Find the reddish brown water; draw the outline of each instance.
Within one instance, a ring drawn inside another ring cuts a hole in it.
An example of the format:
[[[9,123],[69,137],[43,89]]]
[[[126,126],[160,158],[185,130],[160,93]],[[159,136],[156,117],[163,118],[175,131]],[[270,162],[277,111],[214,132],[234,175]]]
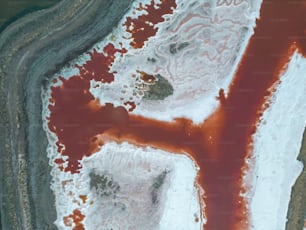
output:
[[[136,71],[141,74],[141,80],[145,82],[146,83],[151,84],[155,82],[156,78],[152,75],[146,73],[142,71]]]
[[[78,210],[77,209],[72,212],[74,213],[68,216],[64,217],[64,224],[69,227],[73,226],[73,222],[74,224],[73,230],[85,230],[83,223],[82,225],[82,220],[83,222],[85,216]]]
[[[99,74],[99,79],[105,82],[111,82],[113,78],[108,71],[114,59],[114,52],[123,52],[112,47],[111,51],[107,51],[103,54],[93,53],[90,66],[78,67],[82,70],[80,76],[73,76],[68,81],[61,78],[62,86],[52,87],[52,96],[54,104],[49,107],[51,114],[49,121],[49,129],[58,135],[59,140],[57,144],[60,152],[64,155],[69,156],[69,165],[65,170],[77,173],[80,167],[77,161],[93,153],[103,144],[97,135],[103,134],[114,140],[120,141],[127,140],[138,145],[148,145],[174,152],[186,152],[195,159],[201,170],[198,181],[205,190],[205,198],[207,223],[204,229],[213,230],[230,229],[228,230],[248,229],[248,215],[245,201],[238,194],[244,190],[241,184],[241,178],[245,160],[251,149],[251,136],[256,130],[256,125],[263,111],[264,105],[271,93],[269,89],[279,80],[279,74],[283,66],[285,66],[296,47],[305,55],[306,48],[305,35],[305,27],[306,6],[305,1],[295,1],[291,3],[286,0],[275,0],[271,1],[264,1],[261,10],[261,18],[257,23],[257,27],[230,88],[227,98],[221,89],[218,99],[222,102],[218,110],[199,126],[195,126],[192,122],[186,119],[178,119],[174,122],[166,123],[129,114],[123,107],[114,108],[111,103],[101,107],[89,92],[89,79],[96,79],[94,73],[106,63],[104,71]]]
[[[133,40],[130,45],[135,48],[142,48],[147,40],[152,37],[157,33],[158,29],[155,25],[166,20],[162,17],[167,14],[171,14],[176,7],[176,0],[161,0],[162,3],[156,4],[154,0],[151,0],[151,4],[145,5],[140,4],[138,11],[144,10],[148,13],[140,15],[136,18],[127,17],[126,23],[122,24],[126,27],[126,31],[130,33]]]
[[[128,51],[125,49],[116,49],[112,43],[109,43],[108,45],[104,47],[103,52],[105,53],[99,53],[94,49],[93,53],[89,53],[91,59],[81,66],[76,65],[80,72],[80,75],[84,78],[103,82],[104,83],[111,83],[114,79],[114,73],[110,72],[110,69],[115,59],[115,54],[120,52],[122,56],[124,54]]]
[[[124,102],[124,105],[128,106],[127,105],[129,106],[128,112],[132,112],[136,107],[136,106],[135,102],[131,101],[126,101],[128,102]]]

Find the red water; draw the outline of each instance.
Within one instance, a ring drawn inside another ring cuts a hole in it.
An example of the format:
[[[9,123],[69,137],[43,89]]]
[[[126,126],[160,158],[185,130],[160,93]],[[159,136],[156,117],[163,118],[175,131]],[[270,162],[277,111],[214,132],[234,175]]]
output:
[[[156,24],[164,21],[164,15],[173,13],[173,11],[176,7],[176,0],[161,0],[161,3],[156,4],[154,0],[151,0],[151,3],[143,6],[141,3],[138,9],[140,11],[145,9],[146,13],[141,15],[136,18],[127,17],[126,23],[122,24],[126,27],[126,31],[130,33],[133,40],[130,45],[135,48],[142,48],[145,42],[151,37],[155,36],[158,30]]]
[[[114,79],[114,73],[110,72],[110,69],[115,59],[115,54],[117,53],[121,53],[121,55],[127,53],[127,50],[123,48],[124,49],[116,49],[112,43],[109,43],[108,45],[104,47],[103,52],[104,53],[98,53],[94,48],[93,53],[89,53],[90,57],[90,61],[89,59],[84,65],[80,66],[76,65],[80,72],[80,75],[84,78],[92,80],[93,79],[97,81],[100,81],[104,83],[111,83]]]
[[[127,101],[127,102],[122,103],[127,106],[129,106],[128,112],[132,112],[136,107],[136,106],[135,102],[131,101]]]
[[[146,73],[142,71],[138,71],[136,72],[140,73],[141,77],[141,80],[145,82],[146,83],[151,84],[155,82],[156,78],[152,75]]]
[[[264,105],[272,91],[268,91],[279,79],[279,74],[296,48],[304,55],[306,50],[305,33],[305,27],[306,6],[305,1],[297,1],[277,0],[263,2],[261,13],[261,18],[257,23],[257,27],[239,67],[226,98],[222,89],[219,94],[220,106],[216,112],[200,125],[196,126],[189,120],[182,118],[170,123],[145,118],[129,114],[123,107],[114,108],[110,103],[102,107],[89,92],[89,80],[93,78],[93,74],[103,63],[107,63],[105,70],[109,71],[108,67],[112,64],[114,52],[121,52],[113,48],[111,52],[105,52],[102,60],[94,58],[103,54],[92,53],[91,67],[78,67],[86,70],[79,76],[74,76],[67,80],[61,78],[62,86],[52,87],[52,96],[54,104],[49,107],[51,114],[49,121],[49,128],[59,137],[58,148],[63,155],[69,156],[69,165],[65,170],[77,173],[80,167],[77,161],[99,149],[99,145],[103,144],[97,135],[103,134],[117,141],[127,140],[138,145],[148,145],[174,152],[185,151],[193,157],[201,169],[198,182],[205,190],[205,212],[207,219],[205,230],[227,230],[249,229],[248,221],[247,204],[238,194],[246,189],[241,186],[241,180],[245,159],[251,151],[251,137],[262,114]],[[102,72],[99,78],[107,82],[113,78]]]
[[[83,222],[85,216],[78,210],[77,209],[73,211],[73,214],[71,214],[68,216],[64,217],[64,224],[69,227],[73,226],[72,225],[73,222],[74,224],[73,230],[85,230],[83,223],[82,225],[82,220]]]

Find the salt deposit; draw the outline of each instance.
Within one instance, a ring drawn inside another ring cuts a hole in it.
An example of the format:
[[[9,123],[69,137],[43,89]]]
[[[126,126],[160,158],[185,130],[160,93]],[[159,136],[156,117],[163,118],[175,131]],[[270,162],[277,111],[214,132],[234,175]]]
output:
[[[272,97],[270,106],[265,112],[259,125],[257,133],[254,136],[254,155],[255,161],[254,180],[253,184],[254,188],[251,200],[252,229],[259,230],[276,230],[285,229],[287,211],[292,187],[301,171],[304,166],[297,159],[301,146],[304,129],[306,125],[306,104],[304,103],[306,92],[306,59],[296,52],[293,56],[286,71],[281,78],[281,81]]]

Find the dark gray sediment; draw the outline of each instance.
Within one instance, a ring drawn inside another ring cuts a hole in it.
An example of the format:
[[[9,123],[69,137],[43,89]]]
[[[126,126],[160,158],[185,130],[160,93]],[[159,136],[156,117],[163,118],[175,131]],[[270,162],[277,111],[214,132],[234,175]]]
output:
[[[50,168],[46,154],[47,141],[45,133],[42,128],[42,113],[41,86],[46,83],[59,68],[69,61],[89,48],[95,43],[109,33],[129,7],[132,0],[64,0],[52,8],[28,15],[9,26],[0,36],[0,166],[0,229],[57,229],[53,223],[56,218],[54,196],[50,188]]]
[[[15,21],[24,16],[28,14],[39,10],[46,9],[54,5],[59,2],[61,1],[59,0],[26,0],[20,1],[4,0],[0,0],[0,33]]]
[[[163,100],[167,97],[173,94],[174,89],[173,88],[173,87],[167,79],[163,77],[159,74],[158,74],[154,76],[155,78],[156,79],[154,84],[148,86],[150,90],[146,91],[145,91],[143,99],[148,100]]]
[[[302,145],[298,158],[298,160],[302,162],[304,166],[302,172],[297,179],[295,184],[292,189],[290,202],[289,205],[289,209],[287,215],[288,222],[287,222],[286,226],[286,230],[302,230],[304,225],[304,221],[306,218],[306,163],[306,130],[305,128],[303,136]]]

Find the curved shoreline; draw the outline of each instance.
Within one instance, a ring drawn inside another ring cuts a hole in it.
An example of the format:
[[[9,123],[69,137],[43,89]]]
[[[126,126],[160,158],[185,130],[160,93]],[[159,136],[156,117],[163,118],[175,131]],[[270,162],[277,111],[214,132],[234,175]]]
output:
[[[2,195],[0,199],[1,227],[5,229],[56,229],[53,223],[56,218],[54,195],[50,189],[50,168],[46,152],[47,144],[46,135],[42,128],[41,111],[41,88],[64,63],[85,51],[93,44],[107,35],[129,7],[131,0],[115,0],[111,1],[87,0],[80,1],[64,0],[48,10],[44,10],[28,15],[9,26],[0,36],[0,125],[1,129],[0,138],[1,160],[0,173],[1,177],[0,190]]]

